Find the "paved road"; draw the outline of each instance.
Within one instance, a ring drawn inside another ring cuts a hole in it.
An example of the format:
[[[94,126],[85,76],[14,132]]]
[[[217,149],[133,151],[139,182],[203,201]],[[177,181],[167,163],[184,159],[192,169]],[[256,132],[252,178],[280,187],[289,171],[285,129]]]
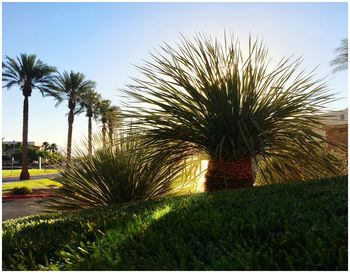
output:
[[[55,174],[50,174],[36,175],[30,176],[31,181],[32,180],[39,179],[46,179],[44,178],[53,179],[59,177],[59,174],[57,173]],[[20,181],[19,177],[9,177],[8,178],[4,178],[3,177],[2,182],[16,182]]]
[[[44,206],[43,205],[43,200],[45,199],[33,198],[29,198],[27,199],[3,200],[2,205],[2,221],[7,221],[5,220],[12,219],[27,216],[36,214],[43,213]]]

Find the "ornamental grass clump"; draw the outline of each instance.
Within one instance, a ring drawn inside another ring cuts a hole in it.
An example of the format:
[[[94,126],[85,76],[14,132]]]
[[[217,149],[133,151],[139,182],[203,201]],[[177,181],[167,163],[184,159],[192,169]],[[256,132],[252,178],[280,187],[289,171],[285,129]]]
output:
[[[315,79],[313,74],[301,69],[302,59],[283,58],[275,66],[271,65],[267,49],[261,41],[250,39],[244,53],[238,41],[225,35],[222,43],[208,36],[202,34],[195,36],[193,41],[183,37],[176,48],[166,44],[160,48],[160,52],[151,55],[153,59],[139,68],[144,78],[134,79],[134,83],[129,85],[125,91],[134,100],[125,111],[134,122],[147,130],[147,143],[158,145],[164,151],[173,154],[179,151],[179,145],[188,155],[203,154],[209,158],[205,184],[206,191],[213,191],[225,189],[253,187],[256,174],[263,164],[265,172],[269,172],[270,168],[265,166],[270,164],[272,158],[289,162],[297,162],[316,175],[322,174],[322,170],[327,169],[336,174],[329,162],[313,155],[313,151],[320,148],[325,139],[316,131],[323,127],[318,116],[326,110],[325,106],[332,100],[324,80]],[[289,173],[284,167],[272,170],[283,177]],[[264,173],[262,177],[266,181],[269,176]]]
[[[182,155],[167,155],[163,153],[159,153],[156,148],[149,146],[144,146],[137,138],[128,136],[119,136],[119,142],[115,145],[103,145],[102,137],[95,137],[93,141],[94,152],[90,155],[87,142],[84,148],[80,148],[71,163],[64,169],[60,171],[61,175],[60,182],[62,186],[57,192],[57,197],[51,200],[47,207],[50,209],[66,211],[96,206],[103,206],[111,204],[116,204],[148,199],[162,196],[174,194],[181,189],[179,182],[185,174],[184,169],[184,163],[180,164]]]

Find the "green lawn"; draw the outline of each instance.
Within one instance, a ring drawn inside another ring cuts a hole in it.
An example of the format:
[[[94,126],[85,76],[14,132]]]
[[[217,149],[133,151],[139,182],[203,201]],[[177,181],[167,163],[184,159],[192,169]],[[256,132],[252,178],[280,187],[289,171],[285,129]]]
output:
[[[46,169],[48,170],[40,169],[29,169],[30,176],[31,175],[38,175],[51,174],[58,173],[58,170],[52,169]],[[2,178],[15,177],[19,177],[20,175],[21,169],[14,169],[12,175],[11,174],[11,170],[2,170]]]
[[[347,176],[332,179],[279,185],[264,186],[253,189],[234,190],[214,193],[203,193],[118,205],[88,209],[65,214],[53,213],[3,222],[2,260],[3,270],[203,270],[348,270],[348,204]]]
[[[5,191],[13,189],[15,187],[21,187],[25,186],[32,189],[33,188],[39,188],[52,187],[60,187],[61,185],[60,183],[54,180],[48,179],[39,179],[35,180],[25,180],[17,182],[8,182],[2,183],[2,190]]]

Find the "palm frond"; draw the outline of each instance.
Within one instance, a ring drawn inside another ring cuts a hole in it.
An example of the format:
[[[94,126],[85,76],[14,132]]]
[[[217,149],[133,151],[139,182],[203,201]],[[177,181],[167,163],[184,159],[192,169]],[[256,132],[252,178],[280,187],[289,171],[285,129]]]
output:
[[[29,96],[32,89],[37,89],[44,95],[48,93],[52,92],[51,87],[53,79],[53,73],[56,72],[56,68],[46,65],[33,54],[32,55],[22,54],[15,59],[5,56],[5,62],[2,63],[3,72],[2,73],[2,78],[5,85],[2,87],[10,88],[14,86],[14,85],[18,85],[22,91],[27,92]],[[30,87],[31,89],[26,91],[24,89]]]
[[[335,68],[333,68],[333,73],[340,72],[338,71],[346,70],[348,67],[348,39],[343,39],[340,47],[339,47],[335,50],[338,54],[330,63],[331,66]]]

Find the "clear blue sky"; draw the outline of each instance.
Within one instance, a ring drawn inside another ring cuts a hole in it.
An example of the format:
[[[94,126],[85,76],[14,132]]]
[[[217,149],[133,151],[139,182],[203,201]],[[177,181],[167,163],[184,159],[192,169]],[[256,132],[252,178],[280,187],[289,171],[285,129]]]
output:
[[[149,59],[149,53],[164,41],[171,44],[178,41],[181,33],[190,37],[199,32],[204,32],[214,36],[221,36],[224,29],[234,32],[243,45],[250,33],[254,36],[263,37],[271,55],[276,60],[284,56],[304,56],[304,64],[311,69],[319,65],[316,76],[323,77],[330,73],[329,61],[335,56],[334,49],[340,45],[341,40],[347,37],[347,3],[2,3],[3,11],[2,23],[3,55],[14,57],[22,53],[35,53],[43,62],[57,67],[59,71],[72,70],[84,73],[87,78],[97,82],[97,91],[118,106],[123,101],[119,89],[131,82],[129,76],[139,76],[133,64],[140,65],[143,59]],[[54,108],[54,101],[50,98],[43,98],[37,91],[30,97],[29,140],[41,142],[45,141],[54,142],[63,147],[66,143],[67,131],[67,107],[64,103],[58,108]],[[3,89],[2,104],[2,134],[6,141],[21,140],[22,128],[22,110],[23,96],[17,87],[9,90]],[[331,106],[338,109],[347,107],[347,72],[341,72],[331,77],[329,87],[344,98]],[[87,120],[85,115],[77,116],[74,123],[73,138],[77,144],[87,134]],[[100,130],[99,124],[94,124],[94,130]]]

